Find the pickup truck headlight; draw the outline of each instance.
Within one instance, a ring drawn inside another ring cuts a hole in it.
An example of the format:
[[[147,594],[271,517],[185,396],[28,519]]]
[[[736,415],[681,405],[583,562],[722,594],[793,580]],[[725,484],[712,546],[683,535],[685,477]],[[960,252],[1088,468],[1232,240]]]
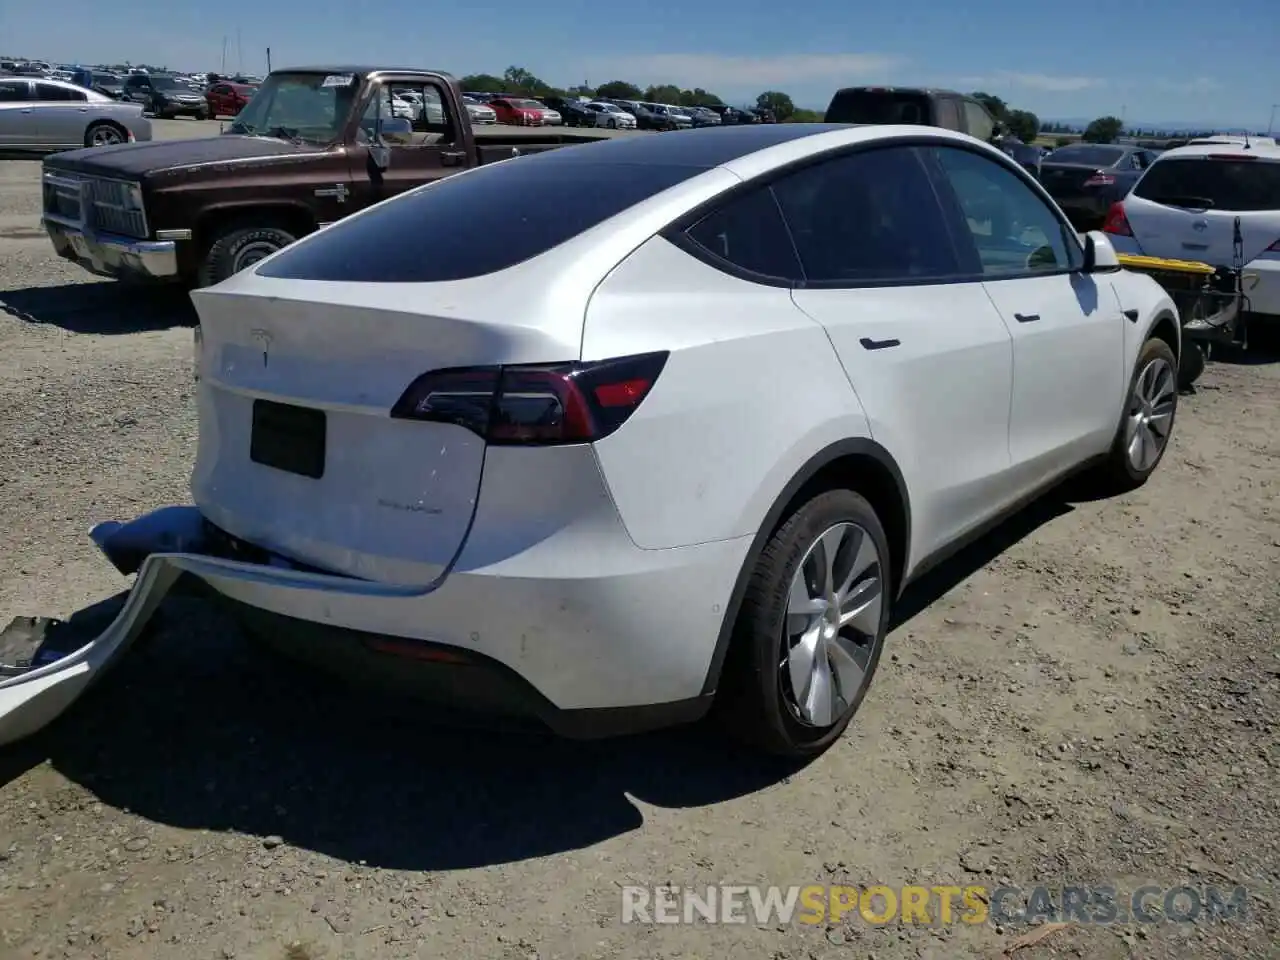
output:
[[[126,187],[124,201],[126,208],[132,212],[144,212],[143,193],[140,184],[128,184]]]

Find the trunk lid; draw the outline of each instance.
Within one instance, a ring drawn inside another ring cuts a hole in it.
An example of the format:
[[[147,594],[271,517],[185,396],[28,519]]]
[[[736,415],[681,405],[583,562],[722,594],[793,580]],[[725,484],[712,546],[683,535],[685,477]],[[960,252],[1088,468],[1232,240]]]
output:
[[[1202,261],[1214,266],[1232,266],[1235,256],[1235,222],[1239,218],[1243,263],[1247,265],[1280,239],[1280,154],[1275,159],[1207,155],[1157,160],[1124,202],[1125,213],[1134,237],[1145,254],[1158,257]]]
[[[271,295],[247,295],[222,288],[247,285],[236,277],[226,285],[193,293],[200,320],[199,446],[191,487],[197,505],[211,522],[246,541],[309,565],[360,578],[426,587],[443,575],[465,541],[473,515],[485,461],[485,440],[461,426],[390,418],[390,410],[411,383],[425,372],[445,368],[577,358],[581,325],[559,332],[533,324],[465,319],[500,315],[502,307],[469,282],[422,285],[248,280],[248,286],[269,288]],[[410,299],[440,312],[409,313],[401,308]]]
[[[1099,171],[1099,167],[1091,164],[1063,163],[1044,160],[1040,167],[1040,179],[1047,192],[1053,197],[1072,195],[1077,195],[1084,191],[1084,183]]]

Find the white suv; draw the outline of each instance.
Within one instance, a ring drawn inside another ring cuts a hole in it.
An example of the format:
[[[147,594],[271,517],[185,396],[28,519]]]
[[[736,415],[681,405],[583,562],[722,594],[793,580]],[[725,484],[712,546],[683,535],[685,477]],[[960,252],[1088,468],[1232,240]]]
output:
[[[808,757],[836,740],[862,701],[880,658],[893,604],[912,577],[1070,472],[1094,464],[1121,489],[1143,483],[1162,458],[1174,424],[1179,327],[1172,302],[1151,279],[1122,271],[1102,233],[1081,240],[1035,180],[1002,152],[967,136],[928,127],[766,124],[627,138],[519,158],[459,174],[358,213],[193,296],[201,321],[194,506],[96,529],[94,538],[123,571],[142,568],[125,614],[73,664],[100,664],[130,639],[180,570],[204,582],[259,637],[350,675],[374,675],[457,706],[528,713],[566,734],[592,736],[694,719],[716,704],[731,730],[770,752]],[[0,683],[0,742],[43,722],[75,693],[41,697],[41,686],[61,683],[56,665]]]

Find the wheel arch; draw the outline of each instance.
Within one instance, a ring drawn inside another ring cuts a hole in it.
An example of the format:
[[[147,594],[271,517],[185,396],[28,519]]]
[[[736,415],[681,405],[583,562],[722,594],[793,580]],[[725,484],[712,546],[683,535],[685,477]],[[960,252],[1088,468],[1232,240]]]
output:
[[[890,549],[893,581],[890,590],[894,597],[901,591],[907,573],[911,538],[911,510],[906,482],[894,458],[884,447],[869,438],[847,438],[832,443],[808,459],[774,499],[748,550],[727,605],[702,690],[703,696],[715,693],[731,646],[734,628],[753,572],[765,547],[775,532],[800,505],[824,490],[842,488],[854,490],[870,502],[884,526]]]
[[[1158,311],[1148,328],[1142,343],[1153,338],[1162,340],[1168,344],[1173,352],[1176,360],[1181,358],[1181,330],[1177,318],[1166,309]]]
[[[256,202],[241,202],[211,206],[202,211],[197,220],[194,235],[202,251],[208,249],[217,235],[233,224],[264,226],[278,226],[288,230],[296,237],[300,238],[316,229],[316,221],[313,213],[305,204],[286,202],[264,203]]]

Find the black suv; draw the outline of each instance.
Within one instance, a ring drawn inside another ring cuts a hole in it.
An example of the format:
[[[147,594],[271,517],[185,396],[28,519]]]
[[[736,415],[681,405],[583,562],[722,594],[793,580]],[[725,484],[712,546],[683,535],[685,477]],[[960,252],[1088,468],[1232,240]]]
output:
[[[124,89],[124,99],[142,104],[145,112],[150,112],[158,118],[169,118],[181,116],[190,116],[196,119],[208,119],[209,108],[204,95],[179,82],[173,77],[161,75],[132,74],[125,78]]]

